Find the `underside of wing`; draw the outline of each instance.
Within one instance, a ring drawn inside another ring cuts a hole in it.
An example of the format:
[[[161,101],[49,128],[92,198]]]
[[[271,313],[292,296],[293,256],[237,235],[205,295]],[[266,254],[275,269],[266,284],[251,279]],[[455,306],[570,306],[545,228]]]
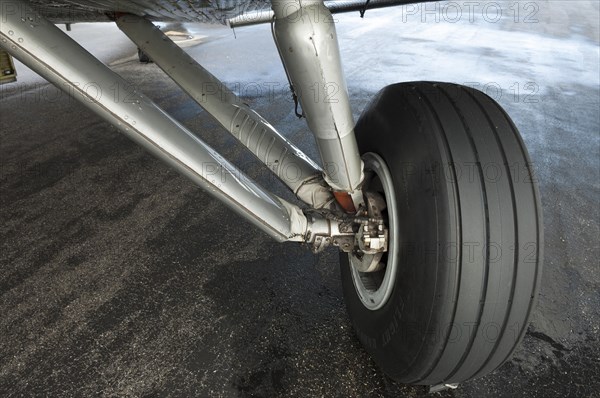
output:
[[[126,13],[139,15],[155,21],[204,22],[222,23],[226,20],[247,12],[270,8],[270,1],[266,0],[187,0],[183,1],[173,0],[76,0],[72,1],[66,0],[59,1],[37,0],[30,0],[33,7],[43,16],[55,23],[97,22],[110,21],[114,13]]]

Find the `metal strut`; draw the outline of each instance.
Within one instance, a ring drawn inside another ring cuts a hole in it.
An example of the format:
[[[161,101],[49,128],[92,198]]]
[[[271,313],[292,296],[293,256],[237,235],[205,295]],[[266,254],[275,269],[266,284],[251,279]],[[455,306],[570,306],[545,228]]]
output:
[[[354,133],[354,123],[342,69],[335,26],[330,12],[324,5],[322,0],[273,0],[275,42],[278,47],[292,84],[297,93],[310,130],[314,133],[324,167],[326,181],[336,191],[347,192],[351,194],[357,209],[362,200],[362,193],[359,189],[363,179],[363,164],[360,157]]]
[[[353,223],[330,216],[332,210],[310,211],[306,214],[298,207],[265,190],[183,126],[167,114],[148,98],[94,57],[58,28],[41,16],[23,0],[0,0],[0,46],[47,80],[62,89],[162,160],[187,177],[278,241],[297,241],[310,243],[316,252],[329,245],[337,245],[345,251],[352,251]],[[198,101],[208,92],[192,82],[193,72],[199,73],[204,82],[218,84],[226,100],[216,99],[208,100],[202,105],[235,136],[242,141],[246,140],[248,146],[262,162],[295,165],[308,175],[298,180],[292,180],[279,173],[280,178],[308,203],[325,205],[330,200],[331,192],[325,185],[317,167],[295,147],[282,137],[263,119],[244,105],[236,104],[237,98],[206,71],[173,45],[156,45],[156,39],[165,42],[161,33],[146,21],[137,17],[123,17],[119,25],[138,41],[143,37],[154,46],[140,46],[164,69]],[[344,189],[358,186],[356,171],[362,169],[351,156],[351,162],[344,166],[349,185],[343,185]],[[344,148],[352,148],[353,133],[342,134],[336,129],[336,138],[332,139]],[[253,136],[258,128],[268,144],[266,148]],[[328,153],[330,147],[322,143],[329,138],[317,135],[323,153]],[[336,111],[332,113],[335,122],[343,121],[346,126],[351,124],[351,118],[339,119]],[[128,25],[126,20],[133,21],[133,25]],[[172,55],[176,60],[167,60]],[[307,103],[308,108],[315,108]]]
[[[203,108],[210,114],[229,132],[244,145],[302,200],[313,208],[323,208],[335,199],[323,179],[322,170],[299,149],[276,131],[276,129],[247,105],[220,81],[178,46],[159,29],[149,21],[136,15],[119,15],[116,19],[117,26],[170,77]]]
[[[0,0],[0,45],[15,57],[40,75],[64,90],[149,151],[187,177],[278,241],[298,240],[304,241],[310,230],[307,218],[298,207],[266,191],[166,113],[144,95],[94,57],[53,24],[42,17],[25,2],[18,0]]]

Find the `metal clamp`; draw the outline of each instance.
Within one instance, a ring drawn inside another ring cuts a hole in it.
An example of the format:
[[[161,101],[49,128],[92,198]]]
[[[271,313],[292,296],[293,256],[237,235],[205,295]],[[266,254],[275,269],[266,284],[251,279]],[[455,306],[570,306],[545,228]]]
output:
[[[354,247],[354,238],[355,232],[353,231],[352,224],[342,220],[335,219],[328,219],[321,214],[317,215],[310,213],[307,217],[309,221],[307,231],[305,238],[305,242],[310,244],[313,252],[317,253],[321,252],[330,245],[338,246],[342,251],[352,251]]]

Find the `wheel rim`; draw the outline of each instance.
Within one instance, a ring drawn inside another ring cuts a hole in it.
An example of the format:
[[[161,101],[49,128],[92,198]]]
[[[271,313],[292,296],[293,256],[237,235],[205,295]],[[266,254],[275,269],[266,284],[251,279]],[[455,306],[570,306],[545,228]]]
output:
[[[362,156],[365,167],[365,176],[371,176],[369,181],[364,182],[370,186],[379,187],[383,192],[387,206],[387,219],[389,234],[388,250],[381,261],[385,265],[381,271],[373,272],[359,272],[355,264],[361,261],[354,252],[348,255],[351,269],[353,283],[358,296],[363,304],[367,309],[375,311],[384,306],[391,295],[396,277],[398,265],[397,247],[396,243],[398,235],[398,225],[396,199],[391,174],[383,159],[375,153],[367,153]]]

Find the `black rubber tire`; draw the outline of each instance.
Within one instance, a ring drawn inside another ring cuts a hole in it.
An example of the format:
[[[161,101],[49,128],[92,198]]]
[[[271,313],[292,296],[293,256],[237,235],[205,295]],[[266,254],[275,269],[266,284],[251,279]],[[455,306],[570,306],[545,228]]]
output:
[[[382,157],[391,171],[399,218],[399,268],[390,298],[382,308],[373,312],[364,306],[356,293],[347,255],[341,255],[341,272],[344,295],[349,315],[360,340],[386,374],[397,381],[408,384],[456,383],[485,375],[505,362],[523,337],[538,291],[542,265],[543,229],[539,195],[526,149],[513,122],[496,102],[481,92],[454,84],[429,82],[413,82],[388,86],[380,92],[363,113],[355,127],[360,153],[374,152]]]

